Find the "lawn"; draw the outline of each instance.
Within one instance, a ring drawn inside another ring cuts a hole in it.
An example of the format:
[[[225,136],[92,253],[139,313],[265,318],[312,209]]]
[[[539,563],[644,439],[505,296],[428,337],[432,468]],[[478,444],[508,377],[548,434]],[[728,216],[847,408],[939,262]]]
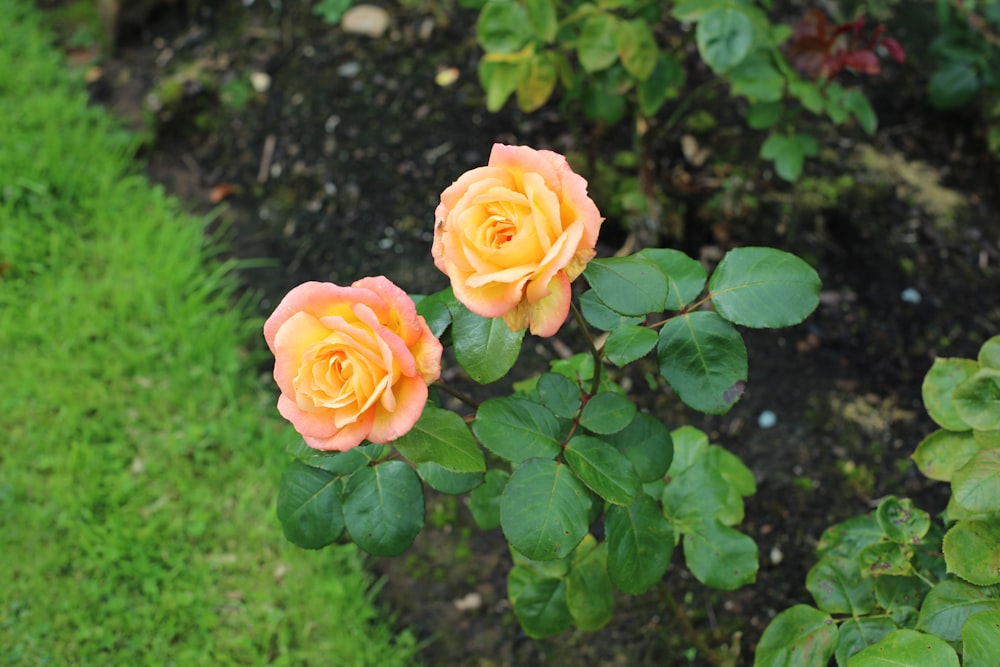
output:
[[[262,372],[260,322],[249,315],[248,299],[237,299],[232,267],[217,261],[219,246],[205,236],[209,220],[192,218],[135,170],[133,140],[105,111],[88,105],[81,74],[71,71],[52,47],[29,2],[0,0],[4,23],[0,37],[0,353],[0,563],[0,665],[410,665],[417,647],[411,635],[395,630],[374,604],[371,579],[351,546],[309,553],[284,541],[272,506],[287,447],[297,436],[275,413],[273,388]]]

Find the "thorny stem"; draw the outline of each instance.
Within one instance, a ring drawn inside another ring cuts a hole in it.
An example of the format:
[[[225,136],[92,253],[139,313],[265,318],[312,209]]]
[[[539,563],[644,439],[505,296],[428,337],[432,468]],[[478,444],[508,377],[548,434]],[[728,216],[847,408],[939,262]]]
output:
[[[594,360],[594,371],[591,384],[590,395],[592,396],[598,393],[600,382],[601,362],[603,354],[603,350],[598,350],[582,315],[575,302],[571,300],[570,304],[573,315],[586,340],[590,352]]]
[[[433,385],[437,387],[461,401],[474,409],[478,409],[480,403],[467,394],[439,379]]]
[[[669,607],[675,618],[679,621],[686,636],[693,646],[711,663],[717,665],[721,664],[720,656],[708,645],[703,636],[693,625],[684,610],[680,607],[670,591],[666,583],[661,581],[659,588],[662,597]]]

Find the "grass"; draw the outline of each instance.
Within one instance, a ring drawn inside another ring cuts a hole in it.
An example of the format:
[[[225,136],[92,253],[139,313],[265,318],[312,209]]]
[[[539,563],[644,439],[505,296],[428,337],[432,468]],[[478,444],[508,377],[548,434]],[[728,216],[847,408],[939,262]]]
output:
[[[0,233],[0,509],[0,665],[411,665],[417,648],[409,633],[396,634],[374,606],[371,583],[354,548],[341,547],[310,553],[286,543],[272,509],[286,445],[296,437],[275,413],[273,391],[257,377],[260,325],[234,297],[235,281],[227,267],[215,264],[205,242],[205,221],[185,216],[174,201],[133,171],[131,140],[104,111],[88,106],[82,81],[63,64],[26,0],[0,0]]]

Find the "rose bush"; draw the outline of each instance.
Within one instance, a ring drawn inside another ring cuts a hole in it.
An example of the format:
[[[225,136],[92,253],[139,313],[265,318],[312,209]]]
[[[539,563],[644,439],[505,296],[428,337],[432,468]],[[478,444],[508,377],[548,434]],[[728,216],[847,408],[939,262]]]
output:
[[[565,157],[554,152],[527,147],[494,144],[487,166],[468,171],[443,192],[435,214],[435,231],[432,252],[437,267],[449,276],[455,297],[471,311],[483,317],[502,317],[512,331],[529,328],[534,335],[553,336],[567,317],[571,294],[570,285],[595,255],[595,246],[603,217],[587,193],[587,181],[570,169]]]
[[[275,358],[274,377],[280,389],[278,411],[291,422],[309,446],[321,450],[349,450],[366,440],[379,444],[389,442],[409,431],[421,414],[428,397],[428,384],[439,378],[442,348],[407,294],[383,276],[359,279],[349,287],[311,281],[295,287],[287,294],[264,324],[264,337]]]

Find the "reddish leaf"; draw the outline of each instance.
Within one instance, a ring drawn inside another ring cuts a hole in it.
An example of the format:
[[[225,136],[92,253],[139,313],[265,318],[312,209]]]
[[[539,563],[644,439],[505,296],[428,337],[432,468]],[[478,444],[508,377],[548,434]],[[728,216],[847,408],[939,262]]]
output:
[[[892,38],[886,38],[881,40],[880,44],[893,59],[898,63],[904,63],[906,59],[906,54],[903,48],[898,41]]]
[[[227,183],[222,183],[213,187],[210,192],[209,197],[210,202],[214,204],[218,204],[227,198],[235,192],[236,188],[233,184]]]
[[[846,53],[843,58],[843,63],[845,67],[853,71],[868,74],[877,74],[880,70],[879,62],[875,52],[868,50],[860,50]]]
[[[808,11],[800,20],[796,25],[793,32],[793,42],[798,43],[804,40],[813,39],[825,44],[828,39],[827,32],[827,19],[822,10],[814,8]]]

